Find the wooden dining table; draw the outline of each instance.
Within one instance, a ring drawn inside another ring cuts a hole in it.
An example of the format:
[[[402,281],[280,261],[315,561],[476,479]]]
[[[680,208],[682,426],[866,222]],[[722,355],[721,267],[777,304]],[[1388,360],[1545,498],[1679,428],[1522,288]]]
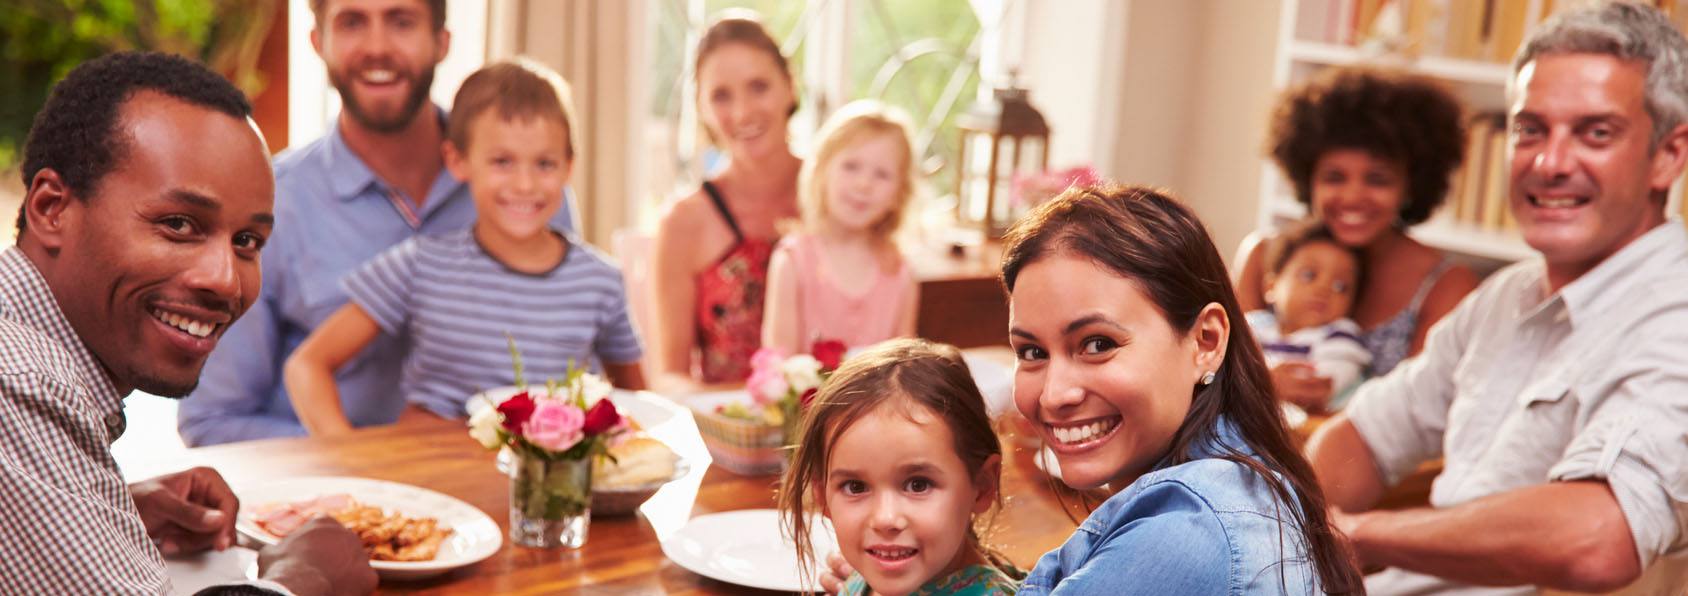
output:
[[[514,546],[507,540],[492,557],[437,577],[409,582],[382,581],[379,593],[488,594],[524,594],[594,592],[621,594],[753,594],[762,592],[709,579],[686,570],[665,557],[658,541],[694,516],[741,509],[774,508],[776,476],[742,476],[713,465],[697,465],[684,477],[668,484],[633,516],[592,518],[587,543],[579,549],[539,549]],[[194,466],[210,466],[222,474],[238,494],[244,486],[305,476],[351,476],[404,483],[437,491],[461,500],[488,514],[507,537],[509,525],[509,480],[496,467],[496,455],[470,439],[463,421],[443,419],[415,409],[393,425],[359,430],[342,437],[277,439],[191,449],[151,459],[130,457],[124,466],[127,477],[141,478]],[[1028,569],[1040,555],[1064,542],[1085,514],[1075,498],[1057,496],[1049,479],[1033,462],[1036,446],[1017,437],[1012,425],[1003,423],[1003,498],[983,539],[1016,564]],[[708,461],[700,442],[672,437],[661,437],[690,461]]]

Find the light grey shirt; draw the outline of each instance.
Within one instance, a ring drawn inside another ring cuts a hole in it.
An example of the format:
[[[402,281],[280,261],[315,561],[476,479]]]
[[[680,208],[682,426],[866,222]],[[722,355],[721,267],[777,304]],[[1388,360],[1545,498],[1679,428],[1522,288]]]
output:
[[[1674,219],[1643,235],[1558,292],[1548,296],[1544,262],[1539,258],[1509,266],[1490,277],[1430,331],[1423,353],[1360,388],[1346,410],[1389,485],[1399,481],[1425,460],[1443,456],[1445,469],[1432,486],[1431,506],[1450,507],[1487,496],[1553,481],[1603,479],[1615,494],[1636,544],[1645,576],[1631,589],[1643,594],[1688,582],[1688,400],[1688,231]],[[1371,593],[1534,593],[1534,588],[1494,590],[1465,586],[1393,569],[1367,581]]]

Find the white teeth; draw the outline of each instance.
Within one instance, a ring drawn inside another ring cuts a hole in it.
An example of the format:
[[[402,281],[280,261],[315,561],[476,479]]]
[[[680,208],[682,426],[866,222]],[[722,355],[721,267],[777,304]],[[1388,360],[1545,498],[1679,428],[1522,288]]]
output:
[[[913,556],[917,550],[910,548],[877,548],[875,549],[870,549],[870,553],[879,558],[896,560],[905,559]]]
[[[1366,215],[1350,214],[1344,214],[1337,217],[1337,222],[1346,225],[1357,225],[1365,223],[1369,219]]]
[[[380,84],[389,83],[396,79],[396,73],[390,70],[367,70],[362,72],[362,78],[366,81],[371,83]]]
[[[1097,421],[1085,425],[1073,427],[1051,427],[1052,433],[1058,442],[1065,444],[1074,444],[1092,440],[1103,435],[1112,430],[1117,421]]]
[[[1537,206],[1549,208],[1569,208],[1577,206],[1583,202],[1583,198],[1575,197],[1551,198],[1537,196],[1534,201]]]
[[[199,338],[207,337],[216,328],[217,324],[197,321],[175,314],[155,309],[152,314],[161,321],[184,332]]]

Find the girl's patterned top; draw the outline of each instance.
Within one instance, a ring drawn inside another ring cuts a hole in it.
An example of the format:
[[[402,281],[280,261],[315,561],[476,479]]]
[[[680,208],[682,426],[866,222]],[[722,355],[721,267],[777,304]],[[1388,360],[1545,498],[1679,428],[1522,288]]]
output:
[[[696,308],[695,312],[697,344],[700,351],[700,378],[708,383],[741,381],[749,377],[751,356],[759,348],[768,268],[775,243],[775,239],[752,239],[745,236],[728,209],[720,192],[711,182],[705,182],[702,188],[733,233],[737,242],[712,265],[695,276]]]
[[[909,596],[927,596],[950,595],[973,596],[1014,595],[1018,589],[1018,583],[1002,572],[994,567],[983,565],[971,565],[944,577],[932,579]],[[852,573],[839,596],[864,596],[872,592],[861,573]]]

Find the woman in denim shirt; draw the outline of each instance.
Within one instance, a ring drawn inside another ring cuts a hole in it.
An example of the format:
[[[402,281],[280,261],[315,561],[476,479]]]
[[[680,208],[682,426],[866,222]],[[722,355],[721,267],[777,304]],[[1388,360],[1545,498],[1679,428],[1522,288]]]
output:
[[[1293,447],[1273,398],[1267,369],[1242,317],[1222,262],[1199,220],[1176,200],[1144,188],[1111,186],[1073,189],[1026,216],[1007,237],[1002,278],[1011,300],[1011,341],[1018,356],[1015,403],[1056,454],[1065,483],[1082,490],[1108,486],[1114,492],[1061,547],[1041,557],[1020,594],[1295,594],[1364,592],[1352,558],[1328,522],[1325,503],[1306,462]]]

